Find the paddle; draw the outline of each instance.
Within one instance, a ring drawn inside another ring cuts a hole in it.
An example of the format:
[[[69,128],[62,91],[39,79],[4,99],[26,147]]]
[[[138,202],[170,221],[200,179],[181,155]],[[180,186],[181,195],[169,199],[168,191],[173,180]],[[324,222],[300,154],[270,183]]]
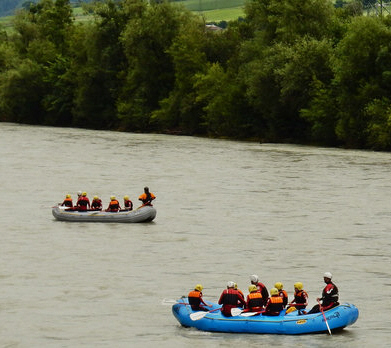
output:
[[[218,308],[208,311],[201,311],[190,314],[190,318],[194,321],[199,320],[206,316],[209,313],[217,311],[221,309],[222,308]]]
[[[243,309],[239,308],[232,308],[231,311],[231,315],[234,316],[241,316],[248,317],[257,315],[264,312],[264,310],[260,311],[252,312],[244,312]]]
[[[231,315],[233,316],[237,316],[242,314],[243,310],[243,309],[235,307],[231,309]]]
[[[324,312],[321,304],[319,300],[320,299],[317,299],[318,305],[319,303],[319,308],[323,315],[328,331],[331,336],[332,334],[328,323]]]

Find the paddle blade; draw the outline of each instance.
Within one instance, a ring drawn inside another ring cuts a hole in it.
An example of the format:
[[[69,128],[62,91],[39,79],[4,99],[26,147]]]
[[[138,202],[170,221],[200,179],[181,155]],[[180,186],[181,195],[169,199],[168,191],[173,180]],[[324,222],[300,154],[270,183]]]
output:
[[[192,320],[194,321],[199,320],[205,317],[209,312],[201,311],[193,313],[190,314],[191,321]]]
[[[238,308],[232,308],[231,310],[231,314],[232,316],[236,316],[240,315],[243,311],[242,309]]]
[[[245,313],[241,313],[240,315],[246,317],[254,316],[259,314],[263,312],[243,312]]]

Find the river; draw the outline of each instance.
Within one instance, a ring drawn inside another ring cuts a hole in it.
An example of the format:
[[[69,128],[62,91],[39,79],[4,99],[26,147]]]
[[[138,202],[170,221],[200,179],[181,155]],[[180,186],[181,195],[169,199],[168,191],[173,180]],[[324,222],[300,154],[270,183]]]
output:
[[[269,347],[370,347],[387,347],[391,339],[391,259],[391,154],[373,152],[288,145],[218,140],[190,137],[28,126],[0,122],[1,186],[1,257],[0,347],[209,347]],[[181,327],[173,316],[169,302],[187,294],[198,283],[203,284],[204,299],[216,301],[229,280],[234,280],[247,295],[250,274],[257,274],[269,290],[277,280],[283,282],[291,300],[295,281],[302,281],[312,307],[324,286],[322,275],[329,270],[340,291],[340,301],[352,303],[359,307],[360,317],[354,325],[333,336],[325,335],[286,336],[209,333]],[[77,190],[87,191],[89,198],[99,194],[106,207],[112,194],[121,199],[127,193],[136,205],[145,185],[156,195],[157,218],[151,223],[141,224],[68,223],[56,221],[51,214],[51,207],[64,199],[68,192],[75,201]]]

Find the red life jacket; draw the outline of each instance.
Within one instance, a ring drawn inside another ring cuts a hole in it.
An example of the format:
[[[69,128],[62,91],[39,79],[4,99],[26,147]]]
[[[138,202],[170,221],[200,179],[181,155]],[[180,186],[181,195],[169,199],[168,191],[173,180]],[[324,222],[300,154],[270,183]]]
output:
[[[125,200],[124,203],[125,208],[130,208],[127,210],[132,210],[133,208],[133,204],[131,200]]]
[[[102,208],[102,202],[99,198],[99,200],[93,200],[91,206],[91,208],[96,209]]]
[[[221,295],[218,303],[223,305],[221,310],[224,315],[227,316],[231,316],[231,309],[238,307],[241,303],[241,305],[245,306],[245,302],[242,296],[237,290],[230,288],[229,289],[225,289]]]
[[[77,203],[77,207],[78,205],[79,210],[87,210],[87,205],[89,208],[90,204],[89,200],[86,196],[82,196],[78,199]]]

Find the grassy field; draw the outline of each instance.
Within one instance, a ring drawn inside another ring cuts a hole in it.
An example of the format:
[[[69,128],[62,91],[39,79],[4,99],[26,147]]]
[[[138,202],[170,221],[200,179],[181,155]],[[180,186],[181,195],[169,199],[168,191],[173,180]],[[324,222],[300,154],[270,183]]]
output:
[[[182,4],[187,8],[192,11],[197,12],[201,12],[215,10],[234,8],[241,8],[244,4],[245,0],[185,0],[176,2]]]
[[[215,22],[235,20],[239,17],[244,17],[243,7],[245,0],[185,0],[176,2],[183,5],[190,10],[201,15],[209,22]],[[7,32],[12,29],[12,16],[8,16],[6,17],[0,17],[0,27],[5,28]],[[89,20],[89,16],[85,16],[81,7],[75,7],[73,10],[77,22]]]

